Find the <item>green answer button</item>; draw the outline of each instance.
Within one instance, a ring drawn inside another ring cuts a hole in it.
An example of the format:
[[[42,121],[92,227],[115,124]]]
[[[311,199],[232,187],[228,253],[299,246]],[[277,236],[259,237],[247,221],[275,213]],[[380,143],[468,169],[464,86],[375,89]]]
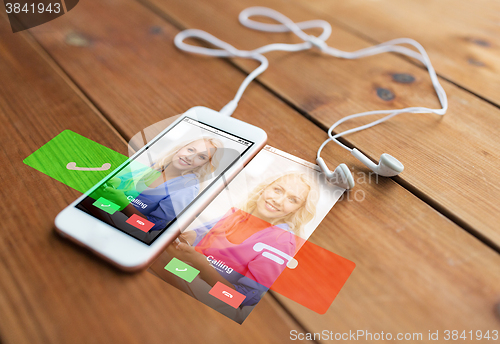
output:
[[[93,203],[93,205],[102,210],[112,215],[113,214],[120,209],[120,206],[119,206],[108,200],[102,197],[101,196],[98,200]]]
[[[174,257],[164,268],[166,270],[185,280],[190,283],[191,283],[196,276],[201,272],[186,263]]]

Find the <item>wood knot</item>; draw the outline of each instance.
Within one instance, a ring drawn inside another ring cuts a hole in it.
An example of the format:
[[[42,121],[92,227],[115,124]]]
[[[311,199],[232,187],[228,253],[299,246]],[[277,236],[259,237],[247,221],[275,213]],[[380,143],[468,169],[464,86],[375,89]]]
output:
[[[90,40],[86,38],[86,37],[79,33],[73,32],[71,32],[66,35],[65,39],[65,43],[72,46],[83,47],[88,47],[90,44]]]
[[[162,28],[159,26],[155,26],[157,25],[153,26],[149,29],[149,33],[154,35],[162,33]]]
[[[469,41],[474,44],[484,47],[490,47],[490,43],[488,41],[481,39],[474,38],[470,38]]]
[[[472,65],[481,67],[486,66],[484,65],[486,64],[481,61],[477,60],[473,58],[469,58],[467,61],[468,63]]]
[[[396,73],[392,74],[393,81],[400,83],[407,84],[412,83],[415,81],[415,77],[410,74],[406,73]]]
[[[389,101],[394,99],[395,97],[394,93],[388,89],[378,87],[376,91],[378,97],[385,101]]]

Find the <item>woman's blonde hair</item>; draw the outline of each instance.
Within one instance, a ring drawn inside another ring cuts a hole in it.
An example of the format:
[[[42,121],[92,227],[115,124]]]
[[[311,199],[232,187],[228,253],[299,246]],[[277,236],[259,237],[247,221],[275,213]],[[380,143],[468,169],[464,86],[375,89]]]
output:
[[[159,177],[158,172],[162,172],[167,166],[171,164],[174,156],[178,151],[194,142],[203,140],[206,144],[210,144],[215,148],[215,152],[213,154],[209,154],[209,160],[204,164],[198,167],[188,170],[183,171],[182,175],[191,174],[195,174],[196,178],[203,181],[211,174],[217,170],[223,153],[223,143],[217,138],[206,136],[202,136],[193,140],[186,141],[174,147],[155,162],[152,166],[133,178],[124,188],[131,187],[134,180],[137,184],[137,181],[142,180],[146,183],[151,183]]]
[[[287,224],[289,228],[295,235],[299,236],[303,233],[304,226],[314,218],[316,213],[316,206],[319,199],[319,187],[316,181],[306,174],[298,172],[290,172],[273,177],[261,183],[253,189],[244,205],[240,209],[250,214],[254,212],[257,206],[257,202],[264,190],[279,181],[284,179],[293,178],[297,181],[299,180],[310,188],[304,203],[300,208],[284,217],[275,219],[271,224],[275,225],[283,223]]]

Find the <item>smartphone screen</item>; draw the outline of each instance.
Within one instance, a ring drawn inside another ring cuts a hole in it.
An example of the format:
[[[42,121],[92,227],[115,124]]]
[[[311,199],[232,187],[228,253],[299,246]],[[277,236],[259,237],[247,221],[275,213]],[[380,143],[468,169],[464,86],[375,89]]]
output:
[[[149,144],[143,152],[118,171],[111,174],[102,182],[100,186],[83,199],[76,207],[94,217],[149,245],[159,236],[170,227],[172,223],[251,147],[255,143],[211,126],[190,117],[186,117]]]

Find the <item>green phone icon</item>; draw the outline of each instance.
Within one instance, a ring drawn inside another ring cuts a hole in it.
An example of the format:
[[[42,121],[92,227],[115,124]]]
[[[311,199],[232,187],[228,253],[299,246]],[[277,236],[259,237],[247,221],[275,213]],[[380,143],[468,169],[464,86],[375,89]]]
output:
[[[120,209],[120,206],[115,204],[112,202],[108,200],[101,196],[98,200],[93,203],[93,205],[102,210],[112,215],[113,214]]]
[[[191,283],[196,276],[200,273],[200,271],[191,266],[176,258],[173,258],[164,268],[168,271],[185,280],[190,283]]]

